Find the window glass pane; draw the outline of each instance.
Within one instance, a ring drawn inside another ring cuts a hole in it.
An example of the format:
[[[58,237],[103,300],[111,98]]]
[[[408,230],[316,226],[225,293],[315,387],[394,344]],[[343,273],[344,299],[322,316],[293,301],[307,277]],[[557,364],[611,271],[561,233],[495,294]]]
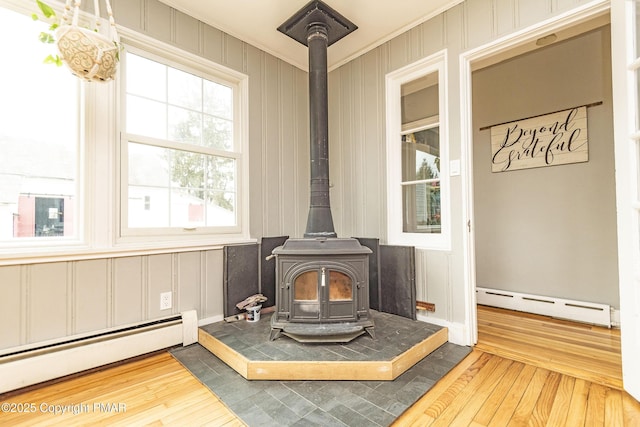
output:
[[[167,101],[167,84],[166,67],[154,61],[126,52],[126,71],[127,93],[163,102]]]
[[[347,301],[352,300],[352,293],[353,291],[351,278],[347,275],[341,272],[335,271],[330,271],[329,278],[329,301]]]
[[[7,42],[3,44],[3,54],[10,60],[3,63],[0,82],[0,240],[8,241],[34,237],[74,237],[77,229],[77,170],[79,146],[79,115],[80,81],[66,68],[43,63],[44,58],[55,52],[55,47],[38,42],[38,34],[47,28],[44,23],[32,20],[29,16],[16,13],[0,7],[0,37]]]
[[[132,95],[127,95],[127,132],[162,139],[166,139],[167,135],[167,113],[166,104],[156,101]]]
[[[170,172],[170,163],[171,151],[163,148],[137,144],[129,144],[129,175],[128,198],[128,222],[130,227],[164,227],[170,222],[169,206],[171,197]]]
[[[227,150],[233,150],[233,123],[229,120],[208,116],[204,116],[205,145],[212,148]]]
[[[134,143],[129,143],[129,166],[128,221],[129,227],[183,227],[206,226],[236,226],[236,160],[214,156]]]
[[[169,106],[168,108],[169,122],[169,139],[173,141],[201,145],[202,137],[202,114],[187,109]]]
[[[402,139],[402,182],[435,179],[440,177],[439,136],[439,127],[427,129],[403,135]]]
[[[403,232],[412,233],[441,233],[441,218],[440,185],[439,181],[431,183],[422,183],[407,185],[403,185]]]
[[[296,278],[294,284],[294,299],[298,301],[318,301],[318,271],[309,271],[303,273]]]
[[[439,115],[439,96],[438,73],[432,73],[410,82],[403,84],[401,88],[401,111],[402,125],[419,121],[426,118]]]
[[[233,92],[231,88],[217,83],[205,80],[204,85],[204,112],[208,114],[227,119],[233,119]]]
[[[189,73],[168,67],[168,103],[201,112],[202,110],[202,79]]]

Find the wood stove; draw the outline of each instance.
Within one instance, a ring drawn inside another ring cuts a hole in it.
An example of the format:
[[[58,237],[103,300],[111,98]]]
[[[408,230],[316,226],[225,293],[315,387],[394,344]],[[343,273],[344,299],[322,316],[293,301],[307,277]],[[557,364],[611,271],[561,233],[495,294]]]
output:
[[[366,332],[373,336],[374,325],[369,314],[368,273],[368,257],[372,250],[362,246],[356,239],[338,238],[334,230],[329,197],[327,59],[327,47],[357,29],[354,24],[321,1],[313,0],[280,26],[278,30],[308,47],[309,57],[310,166],[310,207],[304,239],[290,239],[272,252],[276,259],[276,311],[271,319],[271,340],[275,339],[284,334],[299,341],[346,342]]]
[[[369,312],[368,257],[372,250],[362,246],[356,239],[316,238],[314,239],[290,239],[272,252],[276,257],[276,310],[271,319],[271,340],[275,339],[282,333],[301,342],[347,342],[367,331],[374,338],[374,325]]]

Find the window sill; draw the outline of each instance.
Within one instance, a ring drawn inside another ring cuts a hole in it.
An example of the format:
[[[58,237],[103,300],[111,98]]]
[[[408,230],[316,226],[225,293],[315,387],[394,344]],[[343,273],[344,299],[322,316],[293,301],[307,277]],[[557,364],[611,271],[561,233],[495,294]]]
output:
[[[0,250],[0,266],[35,264],[49,262],[61,262],[85,260],[136,256],[211,250],[218,250],[227,245],[253,243],[258,241],[253,238],[231,238],[227,239],[211,239],[209,243],[199,242],[180,243],[174,242],[143,244],[122,244],[109,248],[93,248],[88,246],[76,245],[62,246],[54,248],[50,247],[34,248],[13,248]]]

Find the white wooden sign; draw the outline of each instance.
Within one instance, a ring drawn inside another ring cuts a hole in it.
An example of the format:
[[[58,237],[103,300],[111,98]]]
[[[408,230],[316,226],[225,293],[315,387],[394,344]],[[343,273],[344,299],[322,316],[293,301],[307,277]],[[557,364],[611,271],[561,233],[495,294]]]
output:
[[[584,162],[588,161],[587,115],[585,106],[563,111],[498,125],[491,127],[492,165],[492,172],[500,172],[565,164]]]

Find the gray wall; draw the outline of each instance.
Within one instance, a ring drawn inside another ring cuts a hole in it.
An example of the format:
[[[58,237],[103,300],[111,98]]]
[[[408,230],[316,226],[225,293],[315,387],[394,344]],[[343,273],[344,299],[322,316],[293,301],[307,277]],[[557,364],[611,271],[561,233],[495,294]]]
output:
[[[477,286],[608,304],[619,308],[612,115],[610,35],[608,26],[567,41],[561,42],[473,73],[474,166]],[[490,130],[479,130],[483,127],[600,101],[602,105],[588,108],[589,162],[491,174]]]
[[[386,241],[385,120],[385,78],[386,74],[446,48],[448,57],[447,76],[449,107],[449,153],[451,159],[461,159],[460,110],[457,103],[460,98],[459,54],[586,3],[578,0],[468,0],[389,41],[330,73],[329,78],[331,180],[334,185],[331,195],[336,229],[339,235],[380,236],[382,243]],[[465,321],[465,302],[463,237],[466,227],[462,211],[462,177],[451,177],[452,251],[436,251],[417,249],[416,260],[418,300],[433,302],[436,306],[436,312],[427,316],[461,326]]]

